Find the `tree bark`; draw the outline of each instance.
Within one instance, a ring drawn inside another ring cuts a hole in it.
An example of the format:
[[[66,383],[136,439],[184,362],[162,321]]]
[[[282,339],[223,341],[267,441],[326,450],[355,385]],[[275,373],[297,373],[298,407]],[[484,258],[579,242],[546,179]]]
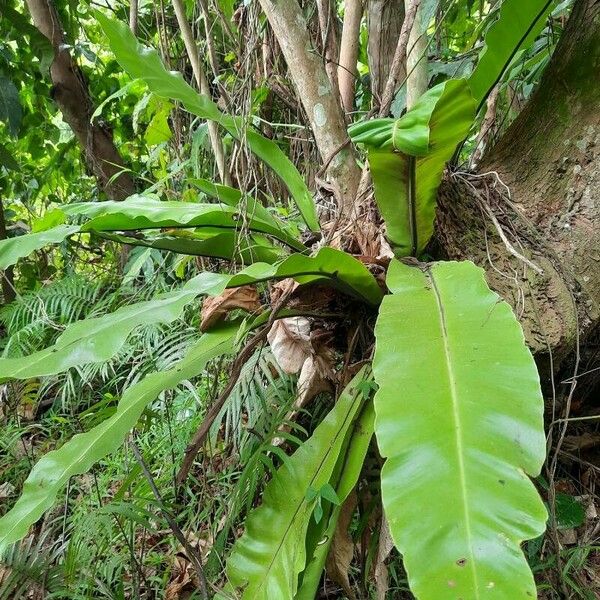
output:
[[[337,73],[339,60],[339,39],[338,25],[339,21],[334,0],[316,0],[319,22],[319,28],[321,32],[321,40],[325,62],[325,69],[330,81],[332,88],[332,93],[336,96],[336,100],[340,102],[339,95],[340,93]]]
[[[62,113],[63,117],[77,138],[84,152],[87,164],[96,177],[100,187],[110,199],[121,200],[136,192],[132,176],[123,172],[123,161],[114,143],[110,130],[90,120],[94,108],[84,76],[67,49],[62,27],[56,9],[50,0],[25,0],[35,26],[52,44],[54,51],[54,58],[50,70],[53,87],[52,96]]]
[[[371,90],[378,106],[381,100],[390,71],[397,42],[399,38],[404,18],[404,0],[369,0],[367,6],[367,16],[368,38],[367,50],[369,62],[369,70],[371,81]],[[401,73],[399,79],[404,79],[406,73]]]
[[[499,142],[484,158],[476,176],[464,177],[456,173],[441,186],[438,216],[438,237],[443,253],[450,258],[469,258],[486,268],[491,285],[516,308],[531,349],[539,355],[553,353],[555,370],[572,350],[577,339],[582,340],[596,330],[600,316],[600,231],[598,227],[600,188],[600,87],[597,82],[600,59],[600,4],[595,0],[578,0],[548,68],[530,101]],[[513,249],[526,256],[543,269],[543,274],[536,273],[507,248],[497,231],[500,224]]]
[[[406,5],[406,10],[397,44],[394,53],[387,80],[385,84],[378,112],[379,116],[388,116],[392,102],[398,88],[398,84],[402,82],[401,76],[406,74],[406,60],[410,34],[413,28],[421,0],[410,0]]]
[[[363,4],[363,0],[345,0],[344,5],[344,16],[342,33],[340,47],[340,54],[338,72],[338,77],[341,101],[344,109],[347,113],[353,112],[354,108],[355,88],[357,76],[357,63],[359,48],[359,41],[360,27],[364,9]]]
[[[414,22],[409,35],[406,62],[406,70],[407,76],[406,87],[406,104],[407,110],[412,108],[421,95],[426,92],[428,87],[427,46],[427,39],[426,26],[422,22],[422,7],[419,3],[416,13]],[[412,0],[405,0],[405,8],[408,13]]]
[[[328,178],[340,203],[340,210],[347,215],[352,214],[357,190],[360,178],[360,170],[356,163],[354,153],[350,145],[346,129],[345,116],[332,88],[322,60],[316,51],[310,38],[307,22],[296,0],[260,0],[261,6],[275,34],[290,72],[291,77],[310,123],[317,147],[327,168]]]
[[[512,191],[514,200],[524,215],[534,222],[555,248],[561,259],[573,272],[586,295],[597,298],[600,291],[600,229],[598,225],[600,188],[600,3],[596,0],[581,0],[575,4],[572,15],[555,51],[554,58],[545,73],[538,89],[516,121],[483,161],[480,170],[496,170]]]

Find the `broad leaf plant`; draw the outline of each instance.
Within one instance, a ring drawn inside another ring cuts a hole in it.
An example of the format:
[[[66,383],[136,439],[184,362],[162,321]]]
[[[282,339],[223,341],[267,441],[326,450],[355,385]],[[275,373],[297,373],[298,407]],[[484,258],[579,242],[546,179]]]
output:
[[[521,46],[540,29],[549,2],[505,0],[497,21],[491,26],[471,79],[451,79],[431,89],[400,119],[373,119],[351,126],[350,137],[366,151],[374,184],[375,196],[394,253],[383,286],[357,257],[327,246],[311,255],[291,222],[266,210],[259,201],[228,187],[198,179],[197,188],[209,199],[201,203],[164,201],[149,194],[133,196],[122,202],[73,203],[46,216],[32,234],[0,242],[0,268],[4,269],[39,248],[82,232],[123,243],[227,260],[244,267],[233,273],[202,273],[174,292],[68,326],[54,345],[23,358],[0,358],[0,380],[25,379],[59,373],[75,366],[104,361],[116,355],[136,326],[145,323],[171,323],[199,296],[219,296],[225,289],[291,279],[299,286],[327,286],[377,312],[375,353],[348,385],[311,437],[286,459],[264,490],[261,502],[246,519],[245,530],[234,545],[227,564],[227,582],[218,597],[257,600],[314,599],[343,502],[355,485],[373,435],[384,463],[381,472],[381,498],[393,542],[402,555],[412,593],[420,600],[512,600],[536,598],[535,582],[520,545],[544,532],[547,512],[530,478],[539,474],[545,455],[542,397],[536,367],[512,310],[487,286],[483,271],[470,262],[419,262],[433,234],[437,191],[446,165],[470,131],[478,110]],[[173,369],[148,375],[125,391],[113,416],[44,456],[33,468],[14,507],[0,521],[0,548],[17,541],[50,508],[71,477],[84,473],[123,442],[144,410],[160,393],[201,372],[212,358],[236,355],[247,336],[290,312],[274,310],[267,319],[229,320],[209,329]],[[156,52],[141,45],[125,25],[97,13],[97,18],[119,63],[134,78],[140,78],[156,96],[178,101],[191,113],[217,123],[234,138],[241,139],[285,183],[308,231],[319,231],[317,212],[307,185],[281,149],[238,117],[227,116],[185,82],[180,74],[166,70]],[[337,502],[323,498],[314,490],[326,490]]]

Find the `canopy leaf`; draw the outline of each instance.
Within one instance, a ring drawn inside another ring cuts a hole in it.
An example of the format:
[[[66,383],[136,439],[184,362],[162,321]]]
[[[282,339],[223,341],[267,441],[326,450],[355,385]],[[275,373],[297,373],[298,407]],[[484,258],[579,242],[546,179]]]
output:
[[[57,495],[71,477],[87,472],[94,464],[118,448],[128,433],[136,424],[146,406],[155,399],[162,391],[173,388],[182,381],[201,373],[210,359],[233,352],[235,339],[239,327],[236,323],[228,325],[205,334],[199,339],[173,369],[148,375],[125,391],[114,414],[109,418],[87,432],[75,436],[60,448],[45,455],[37,462],[24,484],[21,496],[11,510],[0,519],[0,554],[6,545],[16,542],[27,534],[28,529],[48,509],[53,505]]]
[[[386,224],[388,238],[397,257],[420,255],[433,234],[438,189],[446,163],[452,156],[458,143],[464,139],[472,124],[475,106],[466,81],[461,79],[445,81],[426,92],[409,112],[398,120],[377,120],[351,128],[350,133],[354,141],[362,143],[367,147],[370,168],[375,190],[375,197]]]
[[[274,170],[287,186],[307,226],[314,231],[319,231],[319,226],[314,201],[302,177],[294,165],[274,142],[266,138],[250,127],[243,118],[223,114],[214,102],[207,97],[198,93],[185,81],[180,73],[166,70],[156,50],[147,47],[138,42],[126,23],[110,19],[99,11],[94,12],[109,41],[110,47],[118,62],[132,77],[142,79],[148,86],[149,90],[158,96],[179,101],[190,112],[202,118],[216,122],[235,138],[246,142],[253,153]]]
[[[246,520],[244,534],[237,540],[227,564],[227,574],[232,587],[243,588],[241,599],[262,600],[292,600],[298,588],[298,576],[305,566],[306,557],[305,538],[316,501],[307,499],[308,489],[318,489],[329,483],[341,453],[344,443],[364,401],[364,395],[358,386],[365,378],[366,367],[362,368],[340,396],[334,407],[317,428],[309,439],[298,448],[294,454],[285,461],[265,489],[261,506],[251,512]]]
[[[403,558],[412,591],[419,600],[483,599],[489,597],[512,599],[536,598],[535,582],[519,544],[544,532],[547,514],[542,502],[528,476],[537,476],[545,457],[545,439],[543,427],[543,401],[536,367],[511,308],[486,286],[483,271],[469,262],[436,263],[422,270],[393,261],[388,274],[388,286],[392,293],[383,300],[376,328],[376,349],[373,367],[379,389],[375,396],[376,434],[381,454],[386,460],[381,473],[382,499],[392,537]]]

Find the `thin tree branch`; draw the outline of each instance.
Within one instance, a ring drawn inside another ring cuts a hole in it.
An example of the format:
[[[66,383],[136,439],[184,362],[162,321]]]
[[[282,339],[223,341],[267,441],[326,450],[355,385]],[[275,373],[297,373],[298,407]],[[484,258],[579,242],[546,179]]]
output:
[[[413,27],[421,0],[412,0],[407,9],[395,52],[387,82],[383,93],[380,107],[378,112],[379,116],[387,116],[389,112],[396,90],[396,85],[401,73],[402,69],[406,67],[407,50],[410,33]]]
[[[353,112],[354,106],[355,88],[359,42],[360,26],[364,9],[363,0],[345,0],[344,5],[344,16],[342,33],[340,47],[339,67],[337,73],[339,84],[340,94],[342,105],[346,113]]]
[[[185,9],[182,0],[172,0],[173,6],[184,43],[200,93],[204,95],[211,96],[210,87],[200,60],[198,50],[194,39],[192,30],[185,13]],[[219,131],[218,125],[212,121],[208,121],[208,129],[209,135],[221,181],[226,185],[230,185],[231,181],[228,169],[226,165],[225,154]]]
[[[232,366],[227,385],[216,401],[212,404],[199,428],[186,448],[184,458],[176,479],[178,485],[185,481],[196,457],[201,448],[212,425],[236,384],[244,364],[248,361],[258,344],[264,341],[280,310],[284,306],[294,289],[293,287],[283,294],[272,307],[270,317],[265,327],[250,340],[238,355]]]
[[[202,422],[192,438],[185,451],[184,458],[181,466],[176,478],[176,482],[179,486],[187,477],[197,455],[200,450],[213,423],[236,384],[244,365],[251,356],[258,344],[266,339],[267,334],[270,326],[266,326],[250,340],[250,341],[242,350],[234,362],[230,372],[227,386],[211,406]]]
[[[137,35],[138,21],[138,11],[139,9],[138,0],[130,0],[129,22],[129,26],[131,31],[133,35]]]

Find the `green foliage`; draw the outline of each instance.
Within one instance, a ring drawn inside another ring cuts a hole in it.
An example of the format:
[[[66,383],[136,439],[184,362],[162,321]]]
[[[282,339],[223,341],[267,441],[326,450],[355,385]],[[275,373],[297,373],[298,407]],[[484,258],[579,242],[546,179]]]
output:
[[[201,117],[218,123],[231,135],[237,139],[244,139],[252,151],[281,177],[292,195],[306,223],[311,230],[318,231],[319,226],[313,199],[302,177],[293,164],[275,143],[261,135],[245,124],[244,119],[223,114],[210,99],[196,92],[190,85],[185,82],[181,74],[167,71],[155,50],[145,47],[137,41],[125,23],[109,19],[97,10],[95,14],[109,40],[110,46],[120,64],[134,78],[142,78],[152,92],[162,97],[180,101],[188,111]]]
[[[190,228],[239,229],[240,212],[234,207],[222,204],[211,204],[157,200],[151,197],[134,195],[123,201],[110,201],[91,203],[75,203],[61,209],[66,216],[82,216],[87,219],[80,231],[114,231],[168,228]],[[245,225],[248,230],[271,235],[297,250],[305,250],[305,246],[278,226],[270,215],[265,222],[257,216],[250,213],[246,216]]]
[[[231,586],[243,588],[242,597],[257,600],[270,598],[293,599],[298,587],[298,576],[306,565],[305,537],[315,505],[315,498],[307,500],[308,488],[320,488],[330,482],[348,435],[365,398],[356,386],[367,375],[364,367],[350,383],[338,400],[334,408],[316,429],[313,434],[282,466],[264,490],[262,505],[251,513],[246,520],[244,535],[237,540],[228,562],[227,573]]]
[[[0,520],[0,545],[14,568],[4,590],[34,589],[46,570],[45,592],[59,598],[137,598],[144,559],[151,567],[146,594],[164,598],[172,566],[164,557],[178,553],[139,467],[121,446],[131,429],[152,462],[163,500],[184,531],[211,545],[207,568],[212,583],[218,582],[230,542],[244,524],[227,564],[228,582],[220,597],[315,599],[345,499],[367,482],[356,528],[362,540],[380,511],[379,466],[384,510],[415,596],[422,600],[534,597],[536,588],[519,543],[542,533],[546,514],[528,476],[538,472],[544,456],[541,399],[536,371],[515,318],[471,263],[436,263],[412,268],[393,260],[387,274],[388,296],[382,291],[383,261],[366,264],[348,252],[318,245],[342,231],[328,230],[324,241],[308,233],[295,213],[289,215],[288,191],[309,230],[319,231],[315,202],[293,161],[306,160],[311,181],[315,173],[309,139],[292,140],[281,128],[303,129],[301,111],[281,107],[280,89],[263,80],[239,86],[249,56],[238,44],[253,5],[245,2],[231,24],[236,2],[221,0],[197,21],[214,32],[210,83],[233,112],[238,106],[250,114],[231,116],[167,68],[173,60],[185,72],[180,39],[168,38],[170,13],[167,5],[157,24],[150,5],[140,3],[140,30],[162,53],[139,43],[126,25],[75,1],[58,6],[73,54],[98,102],[91,119],[105,120],[142,193],[121,202],[102,201],[91,178],[85,176],[77,140],[52,105],[46,71],[53,50],[10,0],[2,0],[0,57],[0,129],[13,135],[0,150],[0,175],[9,239],[0,241],[0,270],[16,264],[18,299],[0,311],[3,330],[0,395],[12,397],[0,441],[9,458],[0,460],[0,472],[20,486],[31,459],[38,458],[13,508]],[[432,237],[438,187],[446,165],[476,123],[476,107],[502,77],[525,98],[537,82],[556,38],[553,20],[539,37],[550,5],[536,0],[494,4],[424,2],[422,27],[430,43],[426,60],[433,87],[402,117],[403,91],[398,92],[392,111],[397,119],[375,119],[350,126],[352,140],[366,147],[377,203],[396,257],[421,256]],[[378,310],[373,368],[379,392],[365,365],[321,421],[329,401],[318,397],[309,411],[296,405],[296,375],[283,372],[272,352],[258,346],[211,426],[202,469],[177,489],[170,473],[227,376],[228,360],[218,367],[210,360],[233,355],[244,332],[267,325],[268,309],[243,328],[231,320],[199,337],[197,299],[239,286],[256,285],[264,302],[269,284],[290,278],[302,286],[333,288],[355,300],[332,301],[342,318],[329,320],[308,310],[334,341],[318,356],[310,340],[299,339],[336,385],[371,358],[374,311]],[[27,542],[13,546],[55,502],[68,481],[58,554]],[[206,119],[219,124],[229,157],[237,156],[234,175],[240,190],[212,182]],[[362,28],[356,105],[371,110],[365,32]],[[556,509],[560,527],[582,524],[582,505],[558,495]],[[43,402],[39,423],[19,425],[19,408]],[[378,533],[371,530],[360,571],[369,576]],[[31,443],[31,457],[12,454],[16,442]],[[85,475],[99,461],[104,469],[93,471],[96,498]],[[469,80],[477,45],[485,34],[485,44]],[[103,32],[120,66],[102,49]],[[278,64],[262,58],[276,80]],[[369,447],[375,429],[381,455]],[[361,319],[352,342],[349,335],[358,313]],[[275,173],[280,182],[248,153],[248,149]],[[342,248],[355,242],[340,236]],[[64,285],[46,285],[52,276]]]
[[[374,410],[372,401],[368,401],[365,405],[353,431],[344,459],[339,461],[336,470],[332,479],[337,479],[335,494],[338,502],[327,506],[327,514],[320,527],[311,525],[312,529],[307,536],[307,554],[306,567],[301,576],[301,582],[294,600],[313,600],[316,596],[321,577],[337,526],[343,503],[357,483],[374,430]],[[362,381],[368,383],[368,379]]]
[[[13,358],[0,358],[0,378],[24,379],[57,373],[78,365],[105,361],[111,358],[123,345],[134,328],[144,324],[157,323],[170,323],[180,316],[185,306],[201,294],[210,292],[221,278],[211,273],[204,273],[189,281],[181,289],[148,301],[123,307],[113,313],[90,319],[83,320],[69,325],[52,346],[23,357]]]
[[[122,202],[74,203],[52,212],[52,220],[47,216],[48,222],[63,221],[68,217],[86,219],[81,226],[61,224],[46,230],[0,241],[0,268],[6,268],[25,256],[49,244],[56,244],[77,233],[94,231],[118,242],[164,249],[189,254],[230,258],[238,257],[247,262],[258,260],[273,262],[278,258],[277,248],[260,238],[254,237],[249,240],[239,241],[240,213],[236,208],[221,204],[204,204],[161,201],[142,196],[133,196]],[[251,231],[270,235],[297,250],[305,250],[304,245],[278,225],[267,212],[267,221],[254,217],[246,218],[244,225]],[[144,237],[132,236],[131,231],[167,228],[168,234],[160,233]],[[117,231],[127,231],[129,235],[112,234]],[[195,228],[197,232],[188,232],[188,228]],[[231,231],[223,234],[223,229]]]
[[[22,113],[19,99],[18,90],[12,82],[4,76],[0,76],[0,120],[7,123],[9,131],[12,135],[17,135],[20,127]]]
[[[215,183],[201,178],[190,179],[190,183],[192,183],[208,196],[213,197],[219,201],[229,206],[244,210],[247,214],[252,215],[262,221],[267,223],[280,230],[284,230],[288,231],[288,236],[292,239],[296,239],[298,236],[289,232],[290,226],[273,216],[271,212],[262,205],[259,200],[247,194],[243,194],[240,190],[224,185]]]
[[[68,225],[61,225],[49,230],[25,235],[0,241],[0,269],[5,269],[14,264],[20,259],[50,244],[56,244],[61,242],[69,236],[77,232],[80,227]]]
[[[453,155],[456,147],[465,137],[471,127],[474,116],[474,104],[466,80],[449,80],[427,91],[406,115],[395,121],[390,119],[367,121],[351,128],[350,133],[354,141],[364,144],[368,149],[369,163],[375,189],[376,200],[386,224],[388,238],[397,257],[418,256],[424,249],[433,234],[438,189],[446,163]]]
[[[517,53],[522,48],[532,43],[542,30],[545,20],[552,8],[553,0],[504,0],[501,5],[498,18],[489,28],[485,37],[485,45],[480,53],[478,63],[469,80],[469,84],[474,97],[481,107],[493,87],[501,78]]]
[[[316,284],[329,285],[373,305],[378,305],[384,295],[376,280],[366,267],[359,260],[344,252],[328,247],[323,247],[312,257],[296,253],[287,258],[279,264],[274,266],[257,264],[251,265],[233,276],[227,285],[231,287],[245,285],[266,280],[293,278],[301,285]]]
[[[77,365],[106,361],[119,350],[135,327],[149,323],[169,323],[179,317],[184,307],[200,294],[218,294],[228,287],[235,287],[272,279],[294,278],[300,284],[328,283],[346,292],[376,305],[381,299],[382,294],[377,282],[362,263],[345,253],[329,248],[322,248],[316,256],[292,255],[276,266],[260,263],[256,263],[232,276],[209,273],[203,273],[187,282],[181,289],[152,300],[120,308],[113,313],[71,324],[61,335],[54,345],[27,356],[15,358],[0,358],[0,378],[24,379],[61,372]]]
[[[60,588],[60,569],[54,564],[61,551],[60,545],[52,542],[47,534],[36,539],[30,537],[19,544],[15,544],[7,551],[0,555],[0,600],[14,600],[26,597],[29,591],[33,589],[39,594],[47,597]]]
[[[65,326],[77,320],[82,319],[102,309],[105,304],[108,288],[103,282],[92,283],[81,277],[67,277],[34,292],[21,295],[16,301],[0,309],[0,322],[4,326],[6,334],[6,343],[2,349],[3,357],[19,357],[39,350],[54,342],[58,332],[62,332]]]
[[[377,343],[373,366],[379,389],[375,397],[376,433],[379,448],[386,460],[381,473],[382,499],[392,536],[403,557],[412,591],[419,600],[453,600],[458,596],[478,599],[492,593],[502,599],[536,597],[535,583],[519,544],[525,539],[537,537],[544,531],[547,511],[527,475],[537,476],[545,457],[545,438],[543,432],[543,403],[536,367],[511,308],[488,289],[482,271],[468,262],[435,263],[423,270],[393,261],[386,281],[393,295],[385,297],[375,331]]]
[[[239,325],[230,324],[204,335],[193,345],[184,358],[168,371],[152,373],[130,388],[123,394],[115,414],[90,430],[75,436],[58,450],[46,454],[33,468],[23,487],[22,495],[14,506],[0,521],[0,552],[8,545],[22,538],[30,527],[53,503],[57,494],[73,475],[87,472],[94,464],[118,447],[137,422],[146,406],[164,390],[175,387],[182,381],[201,373],[209,360],[232,352]]]

